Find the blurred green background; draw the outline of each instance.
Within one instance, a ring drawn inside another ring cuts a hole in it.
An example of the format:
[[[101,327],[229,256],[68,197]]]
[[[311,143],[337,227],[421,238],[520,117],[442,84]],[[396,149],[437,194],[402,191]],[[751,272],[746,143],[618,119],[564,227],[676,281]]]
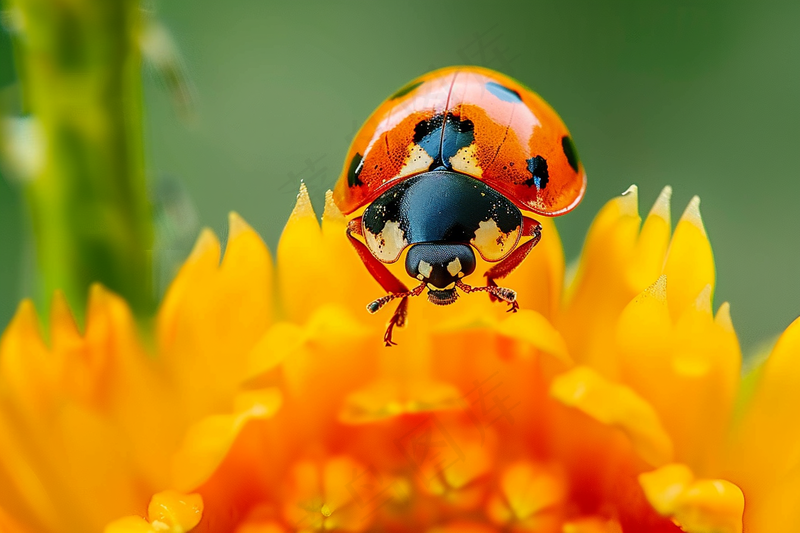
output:
[[[412,78],[434,68],[455,64],[475,64],[501,70],[533,88],[556,108],[572,132],[590,177],[587,197],[575,211],[557,220],[569,260],[576,257],[591,219],[608,199],[635,183],[640,187],[640,209],[644,215],[664,185],[672,185],[674,222],[693,194],[702,197],[701,211],[716,255],[718,281],[715,305],[730,300],[735,325],[746,349],[782,331],[800,312],[800,174],[795,157],[800,140],[800,1],[618,1],[298,2],[172,0],[145,5],[167,25],[179,47],[196,97],[195,112],[188,118],[177,112],[165,83],[145,64],[146,142],[149,176],[161,226],[173,264],[183,259],[200,225],[210,226],[224,239],[227,211],[236,210],[260,232],[273,250],[303,178],[320,213],[325,191],[337,180],[348,144],[360,124],[385,97]],[[23,197],[19,185],[0,178],[0,328],[8,322],[19,298],[33,293],[33,269]],[[15,83],[10,39],[0,35],[0,87]],[[162,278],[170,277],[174,264],[165,266]]]

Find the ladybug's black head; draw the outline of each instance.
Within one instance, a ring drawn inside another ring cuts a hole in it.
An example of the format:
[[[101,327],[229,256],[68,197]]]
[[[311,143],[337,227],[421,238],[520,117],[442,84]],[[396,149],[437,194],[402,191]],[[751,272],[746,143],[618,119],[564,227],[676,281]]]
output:
[[[383,263],[395,263],[407,248],[406,272],[421,283],[416,288],[402,292],[393,292],[370,303],[367,308],[374,313],[391,300],[420,295],[427,287],[429,301],[438,305],[452,304],[458,297],[457,290],[467,293],[480,291],[489,293],[492,297],[515,305],[516,295],[512,290],[500,287],[488,280],[485,288],[467,285],[462,279],[476,271],[476,252],[489,262],[498,262],[509,256],[517,246],[522,232],[523,215],[513,202],[484,182],[469,176],[446,170],[432,170],[403,180],[388,189],[365,208],[362,217],[362,228],[366,246],[376,260]]]
[[[474,272],[476,265],[475,255],[469,245],[461,244],[437,243],[422,243],[411,246],[406,257],[405,267],[408,274],[424,283],[428,290],[428,298],[430,302],[439,305],[446,305],[452,303],[457,299],[456,284],[461,278]]]

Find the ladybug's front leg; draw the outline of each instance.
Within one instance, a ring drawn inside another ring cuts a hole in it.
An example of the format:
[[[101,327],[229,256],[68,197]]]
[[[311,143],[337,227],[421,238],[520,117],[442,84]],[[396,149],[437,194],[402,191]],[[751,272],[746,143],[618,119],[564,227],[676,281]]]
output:
[[[392,333],[395,326],[400,327],[404,326],[407,318],[408,304],[407,300],[409,296],[417,295],[424,289],[424,284],[411,291],[381,262],[375,258],[364,243],[353,236],[362,235],[361,226],[361,216],[349,222],[347,229],[347,236],[367,269],[375,280],[390,294],[374,301],[367,306],[369,312],[374,313],[390,301],[397,298],[402,298],[388,324],[384,337],[385,346],[391,346],[397,344],[392,341]]]
[[[404,327],[406,322],[408,307],[408,296],[402,298],[393,315],[388,323],[383,339],[386,347],[397,345],[392,339],[392,335],[394,327]]]
[[[532,237],[531,239],[518,246],[510,255],[489,269],[485,274],[487,281],[487,286],[497,287],[495,280],[504,278],[517,268],[540,240],[542,227],[540,223],[534,219],[523,217],[522,237]],[[519,303],[515,300],[511,303],[510,312],[516,312],[519,308]],[[490,297],[493,302],[499,299],[490,292]]]

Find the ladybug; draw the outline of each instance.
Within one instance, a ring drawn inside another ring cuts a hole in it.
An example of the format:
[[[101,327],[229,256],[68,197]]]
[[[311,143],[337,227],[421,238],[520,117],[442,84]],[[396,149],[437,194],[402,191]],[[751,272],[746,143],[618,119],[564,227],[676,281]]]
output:
[[[568,212],[582,200],[586,185],[586,175],[569,132],[558,115],[540,96],[508,77],[489,69],[474,67],[450,67],[421,76],[392,94],[369,118],[354,138],[334,192],[334,201],[344,215],[352,217],[345,232],[369,272],[388,293],[366,306],[372,314],[394,299],[401,299],[383,335],[386,346],[392,346],[392,328],[405,326],[409,297],[426,293],[432,304],[447,305],[456,301],[460,293],[487,292],[492,299],[509,303],[511,312],[519,308],[514,290],[498,286],[496,282],[511,273],[541,239],[541,224],[530,215],[557,216]],[[486,286],[471,286],[463,280],[476,270],[476,252],[493,266],[486,271]],[[411,290],[385,266],[397,262],[406,249],[405,270],[417,286]]]

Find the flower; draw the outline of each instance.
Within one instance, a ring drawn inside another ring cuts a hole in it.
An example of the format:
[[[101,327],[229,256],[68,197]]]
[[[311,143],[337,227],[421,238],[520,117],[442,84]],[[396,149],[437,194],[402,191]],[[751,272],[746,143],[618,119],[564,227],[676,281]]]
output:
[[[207,532],[368,531],[491,532],[665,532],[718,533],[792,531],[800,526],[800,430],[794,422],[794,408],[800,400],[800,320],[787,329],[764,364],[741,381],[741,355],[727,303],[711,312],[716,270],[695,197],[671,234],[669,188],[665,188],[642,225],[635,186],[602,208],[590,230],[577,270],[564,292],[564,257],[553,222],[545,219],[542,242],[505,284],[516,289],[522,309],[516,315],[476,294],[443,308],[412,300],[408,327],[396,333],[397,347],[384,349],[381,336],[388,313],[369,316],[363,306],[382,294],[345,239],[345,220],[328,196],[320,226],[303,187],[278,247],[276,267],[257,233],[232,214],[224,259],[216,236],[205,230],[165,297],[152,328],[136,326],[125,302],[97,285],[92,289],[84,334],[80,334],[61,295],[54,296],[47,343],[39,332],[33,306],[25,301],[0,341],[0,532]]]

